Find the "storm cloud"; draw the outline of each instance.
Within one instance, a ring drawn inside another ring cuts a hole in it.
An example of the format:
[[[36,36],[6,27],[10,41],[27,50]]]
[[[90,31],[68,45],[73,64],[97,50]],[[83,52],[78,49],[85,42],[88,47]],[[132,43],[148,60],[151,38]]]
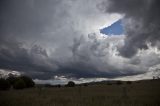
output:
[[[115,13],[119,13],[124,15],[124,20],[123,18],[125,30],[126,36],[127,34],[125,41],[125,45],[119,50],[121,54],[122,55],[126,57],[130,57],[136,54],[139,49],[145,49],[149,48],[147,46],[148,43],[151,43],[151,45],[160,48],[159,42],[160,38],[160,30],[159,32],[160,26],[160,10],[159,5],[160,7],[160,1],[158,0],[123,0],[119,1],[115,0],[108,0],[104,6],[106,6],[106,12]]]
[[[0,70],[13,70],[30,76],[35,79],[53,79],[57,76],[62,76],[65,78],[74,78],[78,79],[85,78],[87,79],[92,78],[114,78],[131,75],[136,75],[146,73],[151,67],[158,66],[160,61],[160,53],[157,47],[159,47],[159,14],[158,1],[154,0],[150,1],[126,0],[119,1],[97,0],[46,0],[0,0]],[[100,29],[109,26],[120,19],[122,19],[124,25],[125,33],[124,35],[114,36],[105,35],[100,33]]]

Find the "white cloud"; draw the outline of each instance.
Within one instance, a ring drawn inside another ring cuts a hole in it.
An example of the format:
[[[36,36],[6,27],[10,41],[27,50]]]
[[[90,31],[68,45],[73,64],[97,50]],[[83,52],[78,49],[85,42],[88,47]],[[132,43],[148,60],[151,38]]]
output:
[[[8,70],[0,69],[0,79],[1,77],[4,78],[8,77],[9,73],[10,74],[17,76],[21,75],[23,73],[21,73],[17,71],[12,70]]]

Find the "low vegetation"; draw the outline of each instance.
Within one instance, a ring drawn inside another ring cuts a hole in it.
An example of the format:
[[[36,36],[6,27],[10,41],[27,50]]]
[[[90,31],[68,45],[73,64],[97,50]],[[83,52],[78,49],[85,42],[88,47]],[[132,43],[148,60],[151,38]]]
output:
[[[62,86],[61,87],[57,86],[51,86],[47,87],[42,85],[38,85],[33,88],[24,89],[20,90],[11,89],[7,91],[0,91],[0,106],[160,106],[160,80],[147,80],[145,81],[128,82],[124,82],[122,81],[120,85],[119,82],[114,81],[107,82],[91,83],[85,84],[86,86],[83,84],[79,85],[75,85],[74,87]]]

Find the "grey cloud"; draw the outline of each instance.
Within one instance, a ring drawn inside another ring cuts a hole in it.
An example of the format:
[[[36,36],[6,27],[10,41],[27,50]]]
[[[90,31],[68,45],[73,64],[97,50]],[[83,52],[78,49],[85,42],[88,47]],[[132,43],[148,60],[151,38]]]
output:
[[[3,31],[3,34],[12,34],[16,36],[28,38],[26,37],[36,35],[38,34],[44,30],[46,26],[47,25],[49,24],[53,14],[49,14],[54,11],[56,6],[60,1],[58,2],[57,0],[51,1],[53,0],[49,0],[46,2],[43,0],[17,0],[13,1],[9,0],[1,0],[0,7],[1,7],[0,11],[1,19],[0,17],[1,25],[1,34]]]
[[[106,12],[115,13],[124,14],[124,22],[126,34],[127,36],[125,41],[125,45],[119,50],[121,54],[122,55],[126,57],[130,57],[136,54],[139,49],[147,49],[147,43],[149,42],[154,46],[158,46],[159,49],[159,45],[157,45],[160,39],[159,34],[160,36],[159,28],[160,30],[160,22],[159,20],[160,16],[160,12],[159,14],[160,8],[159,9],[160,3],[160,1],[158,0],[123,0],[119,1],[115,0],[108,0],[105,5],[107,5],[106,8]]]
[[[26,74],[32,76],[32,77],[37,76],[42,74],[42,76],[46,74],[47,74],[55,69],[56,69],[56,66],[52,63],[51,65],[50,61],[47,56],[45,49],[43,49],[39,46],[36,45],[34,46],[30,49],[24,48],[22,43],[21,43],[17,41],[11,41],[14,39],[10,39],[4,40],[4,38],[2,43],[1,41],[0,50],[0,67],[1,69],[5,69],[16,70]]]
[[[61,71],[66,63],[68,59],[72,58],[72,52],[70,49],[73,39],[79,38],[84,31],[82,31],[85,23],[81,23],[80,20],[84,20],[97,14],[98,9],[94,9],[95,3],[93,2],[94,6],[87,5],[84,1],[76,1],[68,0],[70,1],[60,0],[46,0],[48,1],[40,0],[17,0],[13,1],[9,0],[2,0],[0,3],[0,16],[1,14],[0,21],[1,22],[0,29],[0,39],[1,43],[0,48],[0,63],[1,61],[0,69],[8,69],[20,71],[30,75],[33,77],[49,78],[56,74],[62,74],[66,73],[70,74],[75,68],[71,69],[69,66],[70,71],[65,70]],[[88,56],[84,56],[87,52],[82,55],[80,52],[78,56],[85,57],[81,60]],[[77,76],[81,72],[80,69],[76,68],[77,72]],[[86,11],[89,9],[95,12]],[[85,74],[84,70],[81,74]],[[79,63],[77,61],[77,68]],[[90,0],[88,3],[92,3]],[[84,5],[84,8],[80,8]],[[91,19],[96,19],[95,17]]]
[[[69,0],[26,0],[13,0],[15,1],[7,0],[0,0],[0,23],[0,69],[13,70],[30,75],[33,78],[45,79],[49,79],[57,75],[61,76],[79,78],[88,78],[105,77],[110,78],[129,75],[133,75],[143,73],[151,66],[158,64],[159,60],[160,59],[156,58],[160,54],[152,54],[148,60],[144,59],[146,55],[136,56],[132,58],[126,58],[121,56],[118,51],[119,50],[126,51],[121,48],[128,50],[129,47],[129,51],[124,53],[134,52],[136,53],[138,47],[144,48],[146,45],[138,40],[138,35],[133,38],[137,41],[133,47],[131,47],[130,43],[133,43],[132,38],[128,35],[124,43],[125,36],[109,36],[103,37],[100,33],[96,32],[96,34],[93,30],[98,24],[106,15],[98,9],[97,5],[103,1],[97,0],[94,1],[90,0],[75,0],[77,1]],[[125,24],[129,24],[130,25],[136,18],[131,19],[131,23],[130,22],[126,14],[125,20],[127,20]],[[126,28],[127,33],[133,30],[129,30],[130,26],[128,29]],[[138,28],[138,32],[136,34],[143,32]],[[155,60],[151,65],[150,61]],[[140,26],[144,23],[140,22]],[[137,22],[132,27],[136,26]],[[119,12],[123,14],[123,11]],[[132,29],[136,30],[135,28]]]
[[[74,40],[74,42],[72,50],[74,55],[73,54],[74,59],[73,57],[70,62],[69,60],[66,67],[69,67],[80,73],[77,75],[81,75],[86,76],[82,74],[85,73],[89,72],[92,77],[115,77],[128,75],[132,75],[142,73],[144,73],[145,67],[144,69],[131,63],[131,64],[121,57],[116,54],[117,50],[116,50],[121,43],[121,39],[122,40],[124,36],[114,37],[110,37],[102,39],[98,39],[99,35],[95,34],[90,34],[92,35],[87,35],[89,36],[89,40],[85,40],[83,37],[83,36],[78,39],[80,40]],[[113,55],[114,53],[115,55],[115,56]],[[71,72],[74,73],[74,71]],[[84,72],[82,71],[85,70]],[[81,76],[76,76],[79,77]]]

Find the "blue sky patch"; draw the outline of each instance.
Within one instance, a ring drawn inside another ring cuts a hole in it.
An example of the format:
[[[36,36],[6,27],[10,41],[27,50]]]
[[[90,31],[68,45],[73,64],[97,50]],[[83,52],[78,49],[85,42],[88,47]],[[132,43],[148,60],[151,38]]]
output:
[[[122,20],[121,19],[115,22],[111,25],[102,29],[100,29],[100,33],[108,35],[119,35],[124,34],[124,29],[122,24]]]

